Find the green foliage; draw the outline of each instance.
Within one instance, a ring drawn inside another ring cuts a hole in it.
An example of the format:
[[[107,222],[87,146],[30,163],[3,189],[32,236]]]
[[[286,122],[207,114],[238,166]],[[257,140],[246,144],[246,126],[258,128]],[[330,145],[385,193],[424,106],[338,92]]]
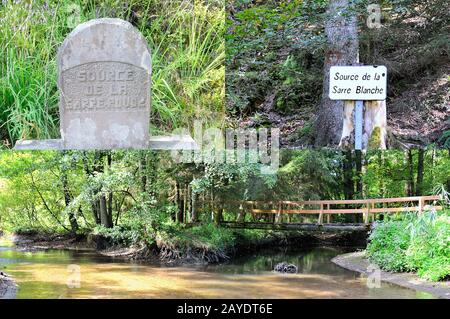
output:
[[[98,235],[107,240],[110,244],[117,245],[125,245],[123,246],[130,245],[136,243],[141,240],[141,232],[137,229],[124,229],[123,227],[117,226],[111,228],[107,228],[101,225],[97,225],[92,232],[93,235]]]
[[[296,146],[314,143],[314,139],[302,133],[298,139],[291,135],[292,128],[301,129],[305,124],[313,121],[323,98],[324,61],[333,57],[333,49],[328,47],[325,25],[330,19],[326,11],[330,1],[261,0],[257,1],[232,1],[228,6],[226,41],[226,79],[227,89],[226,110],[237,123],[244,118],[247,125],[253,127],[266,126],[270,123],[253,120],[254,114],[270,114],[270,121],[290,137],[286,140],[289,146]],[[375,3],[367,0],[348,1],[349,6],[339,11],[343,16],[356,15],[358,23],[359,62],[366,65],[383,64],[389,68],[389,105],[393,119],[402,124],[402,128],[415,127],[423,144],[437,141],[440,136],[434,133],[442,129],[442,124],[448,120],[448,72],[450,44],[446,21],[450,20],[449,10],[440,10],[448,5],[448,0],[421,1],[417,0],[398,1],[394,0],[378,1],[381,9],[381,28],[368,28],[367,23],[369,18],[368,5]],[[449,135],[444,133],[437,145],[448,148]],[[378,148],[376,131],[369,141],[369,148]],[[421,114],[420,121],[409,115],[412,109]],[[428,125],[420,126],[424,120]],[[418,138],[408,136],[412,141]]]
[[[442,135],[439,140],[439,143],[441,143],[444,149],[445,148],[450,149],[450,130],[446,130]]]
[[[428,212],[417,217],[413,215],[406,219],[401,221],[389,221],[379,224],[373,231],[370,236],[370,241],[368,246],[366,252],[370,260],[374,262],[384,269],[392,271],[416,271],[418,275],[429,280],[435,281],[447,278],[450,274],[450,239],[448,235],[450,232],[450,216],[448,211],[438,215],[434,212]]]
[[[163,244],[182,249],[193,248],[199,248],[206,249],[209,251],[227,251],[235,244],[235,238],[232,230],[225,228],[219,228],[213,224],[204,224],[199,226],[195,226],[191,228],[183,228],[176,226],[164,232],[159,232],[159,237],[165,243]]]
[[[370,241],[367,247],[366,252],[370,259],[372,261],[379,265],[383,269],[401,272],[407,270],[406,261],[406,253],[410,240],[410,231],[407,229],[408,223],[407,221],[388,221],[378,225],[374,231],[371,234],[369,238]]]
[[[438,217],[437,218],[431,214],[427,214],[420,217],[410,226],[411,232],[411,241],[406,252],[406,264],[409,269],[417,271],[418,275],[430,280],[435,281],[444,279],[450,275],[450,216],[445,214]]]
[[[319,151],[313,150],[292,151],[292,159],[288,161],[285,165],[280,168],[281,178],[284,183],[286,183],[286,188],[284,198],[290,195],[294,198],[316,199],[325,198],[333,198],[337,195],[335,192],[339,183],[339,173],[340,168],[339,161],[342,160],[340,153],[326,150]]]
[[[102,237],[112,244],[125,245],[141,242],[151,245],[158,244],[171,250],[187,253],[190,248],[201,254],[205,252],[222,256],[238,244],[250,244],[271,239],[271,233],[264,230],[246,230],[233,232],[212,225],[220,211],[224,220],[235,221],[239,216],[247,221],[266,220],[267,216],[252,215],[239,204],[244,200],[263,201],[325,199],[343,199],[346,195],[344,191],[344,175],[350,173],[343,168],[345,157],[342,151],[324,150],[291,150],[281,152],[281,167],[276,174],[263,174],[260,164],[175,163],[167,153],[150,151],[64,151],[0,152],[0,229],[11,232],[44,233],[91,233]],[[422,276],[435,279],[445,271],[448,224],[447,216],[436,219],[402,220],[399,214],[377,227],[368,249],[384,268],[402,270],[416,269]],[[405,186],[409,175],[404,151],[377,152],[371,151],[363,155],[362,198],[396,197],[405,195]],[[424,154],[423,194],[439,194],[448,201],[450,159],[447,151],[426,150]],[[112,221],[112,227],[105,227],[98,213],[99,200],[103,200]],[[203,224],[193,227],[185,224],[192,221],[194,207],[197,219]],[[348,214],[333,217],[334,221],[346,221]],[[293,221],[305,222],[305,216],[292,216]],[[78,229],[72,229],[71,216],[77,221]],[[417,152],[413,152],[413,167],[417,166]],[[179,217],[181,212],[186,217],[183,223]]]
[[[301,110],[307,112],[317,101],[322,86],[321,73],[316,71],[322,66],[320,53],[323,49],[323,37],[318,26],[313,24],[317,21],[317,15],[323,13],[326,3],[318,1],[260,1],[253,3],[236,3],[230,6],[227,21],[226,43],[227,87],[227,111],[236,116],[248,115],[258,111],[261,106],[285,114],[289,114]]]

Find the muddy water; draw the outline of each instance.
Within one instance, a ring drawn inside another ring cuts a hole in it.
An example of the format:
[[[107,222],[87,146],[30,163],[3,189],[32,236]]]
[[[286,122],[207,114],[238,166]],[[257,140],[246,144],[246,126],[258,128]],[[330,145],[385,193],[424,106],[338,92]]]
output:
[[[368,288],[366,277],[331,264],[330,259],[339,254],[349,251],[337,248],[322,247],[296,251],[282,251],[278,250],[264,251],[238,258],[227,264],[207,266],[171,267],[141,263],[119,261],[90,252],[57,251],[53,250],[42,252],[19,252],[13,247],[4,247],[0,248],[0,269],[14,276],[19,286],[17,298],[433,298],[430,294],[423,293],[384,283],[378,288]],[[273,266],[281,260],[296,264],[299,270],[297,274],[280,274],[272,272]]]

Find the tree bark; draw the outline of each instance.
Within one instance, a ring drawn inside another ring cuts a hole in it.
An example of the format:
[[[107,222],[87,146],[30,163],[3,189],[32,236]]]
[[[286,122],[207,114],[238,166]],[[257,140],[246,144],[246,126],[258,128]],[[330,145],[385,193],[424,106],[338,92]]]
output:
[[[197,208],[198,194],[192,191],[191,192],[191,222],[195,223],[196,222],[198,221],[198,215]]]
[[[113,226],[112,217],[108,212],[106,196],[105,195],[101,195],[100,200],[100,215],[101,223],[104,227],[108,228],[112,228]]]
[[[423,192],[423,184],[424,164],[424,149],[419,149],[418,152],[417,174],[415,195],[417,196],[421,196]]]
[[[178,211],[177,209],[176,220],[179,223],[183,223],[184,221],[184,202],[183,198],[181,194],[181,188],[179,182],[176,182],[176,196]]]
[[[94,220],[96,224],[97,225],[101,224],[100,217],[99,201],[94,199],[91,203],[91,209]],[[82,157],[84,169],[85,172],[87,177],[92,177],[93,175],[93,171],[91,171],[89,167],[87,154],[86,151],[83,151],[83,155]],[[93,166],[95,167],[96,154],[95,156],[94,154],[94,162]]]
[[[72,199],[69,189],[67,173],[66,169],[62,166],[61,175],[61,179],[64,197],[65,204],[66,208],[68,208]],[[76,233],[78,231],[79,227],[77,220],[73,211],[69,210],[68,211],[68,216],[69,222],[71,226],[71,231],[72,233]]]
[[[147,157],[145,153],[143,152],[141,152],[140,156],[139,171],[140,169],[141,179],[141,190],[144,194],[146,192],[147,188],[147,174],[146,176],[147,170]]]
[[[318,117],[315,123],[315,139],[314,144],[317,146],[336,146],[341,143],[342,145],[341,137],[343,132],[344,106],[344,101],[336,101],[330,100],[328,96],[329,90],[329,85],[330,67],[336,65],[357,65],[359,61],[358,55],[359,51],[359,47],[357,31],[357,23],[356,16],[347,10],[351,7],[348,0],[331,0],[327,12],[327,19],[325,25],[325,32],[327,37],[328,45],[325,55],[325,59],[323,73],[324,74],[322,100]],[[345,102],[346,106],[346,114],[353,112],[354,102]],[[352,140],[345,143],[352,144]]]
[[[383,150],[387,148],[386,142],[387,136],[387,126],[386,105],[386,101],[364,101],[364,119],[363,130],[362,145],[364,149],[383,149]]]
[[[219,226],[223,219],[223,208],[224,207],[220,206],[214,216],[215,217],[214,220],[215,225]]]
[[[324,74],[322,101],[318,116],[315,122],[315,136],[314,145],[319,146],[338,146],[345,149],[352,149],[355,142],[355,133],[354,119],[355,101],[333,101],[328,98],[329,90],[329,73],[331,66],[359,66],[359,47],[357,21],[353,1],[345,0],[330,0],[325,23],[325,33],[327,37],[328,47],[325,53]],[[386,107],[386,101],[364,101],[363,127],[362,144],[363,149],[386,149],[387,126]]]
[[[414,177],[413,160],[413,156],[412,151],[413,150],[409,149],[406,152],[406,158],[407,172],[408,176],[407,179],[406,190],[407,196],[413,196],[414,194]]]
[[[354,193],[353,171],[352,166],[352,151],[350,150],[346,150],[348,151],[344,151],[343,170],[343,182],[344,196],[346,200],[348,200],[353,199]]]
[[[449,192],[450,192],[450,173],[449,175],[446,182],[446,191]],[[450,150],[449,148],[448,153],[449,159],[450,157]]]

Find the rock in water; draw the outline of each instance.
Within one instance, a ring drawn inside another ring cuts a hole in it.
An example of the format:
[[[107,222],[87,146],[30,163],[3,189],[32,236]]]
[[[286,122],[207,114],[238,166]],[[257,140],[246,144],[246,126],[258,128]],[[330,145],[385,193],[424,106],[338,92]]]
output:
[[[297,273],[298,270],[296,265],[290,264],[286,263],[288,262],[282,262],[280,263],[279,263],[275,266],[274,271],[285,273]]]

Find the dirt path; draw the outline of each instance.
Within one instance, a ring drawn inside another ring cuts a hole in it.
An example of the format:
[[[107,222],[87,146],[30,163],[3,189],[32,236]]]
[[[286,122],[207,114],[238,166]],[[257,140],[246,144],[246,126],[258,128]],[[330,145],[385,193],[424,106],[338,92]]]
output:
[[[450,299],[450,281],[438,282],[430,282],[418,277],[415,273],[394,273],[381,271],[381,281],[387,282],[408,288],[429,293],[439,298]],[[355,252],[337,256],[330,261],[341,267],[367,275],[372,274],[368,271],[369,261],[364,256],[364,252]]]

